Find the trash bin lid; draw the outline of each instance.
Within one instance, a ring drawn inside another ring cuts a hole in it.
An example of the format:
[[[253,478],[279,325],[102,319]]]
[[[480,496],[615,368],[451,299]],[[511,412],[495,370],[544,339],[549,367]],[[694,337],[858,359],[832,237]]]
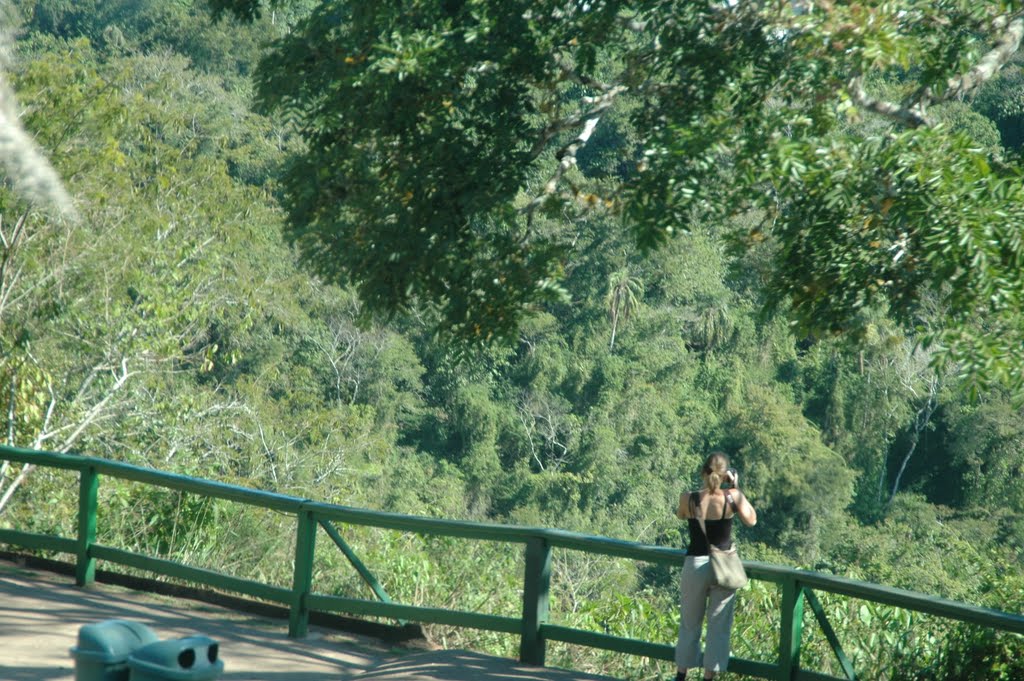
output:
[[[111,664],[126,661],[131,653],[139,647],[158,641],[158,635],[143,623],[121,620],[108,620],[102,622],[84,625],[79,629],[77,646],[70,651],[74,657],[91,660],[106,664]]]
[[[138,649],[129,656],[128,665],[132,672],[172,681],[205,681],[218,678],[223,670],[223,662],[219,658],[219,644],[206,636],[197,635],[188,637],[155,642]]]

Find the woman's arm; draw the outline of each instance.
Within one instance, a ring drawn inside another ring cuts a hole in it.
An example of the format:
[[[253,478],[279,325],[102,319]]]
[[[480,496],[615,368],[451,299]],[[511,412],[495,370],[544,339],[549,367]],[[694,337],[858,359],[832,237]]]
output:
[[[744,494],[737,488],[730,490],[733,497],[735,505],[735,511],[745,526],[754,526],[757,521],[757,515],[756,511],[752,505],[746,498]]]
[[[757,516],[756,511],[744,495],[738,488],[738,472],[732,471],[729,475],[729,479],[731,486],[729,492],[732,496],[734,508],[734,512],[739,516],[744,525],[749,526],[754,526],[757,521]]]

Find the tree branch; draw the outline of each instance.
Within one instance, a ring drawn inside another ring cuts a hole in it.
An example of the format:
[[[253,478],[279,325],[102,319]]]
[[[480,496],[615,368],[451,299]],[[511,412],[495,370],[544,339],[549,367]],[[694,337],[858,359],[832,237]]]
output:
[[[0,515],[4,511],[10,499],[16,490],[34,469],[35,465],[31,464],[27,464],[23,466],[18,475],[11,483],[5,491],[0,501]]]
[[[2,317],[6,302],[20,275],[21,269],[16,269],[9,278],[8,271],[24,234],[29,213],[28,209],[18,217],[9,239],[0,226],[0,238],[2,238],[4,251],[0,263],[0,327],[2,327]]]
[[[899,490],[902,477],[911,458],[915,451],[920,439],[920,435],[929,424],[931,417],[938,405],[938,395],[940,388],[940,380],[934,375],[929,382],[929,393],[925,404],[919,409],[914,418],[912,438],[909,448],[903,458],[895,479],[891,492],[884,508],[886,512],[891,506]]]
[[[102,399],[92,406],[75,426],[73,431],[62,443],[58,451],[67,452],[74,444],[83,431],[99,417],[106,405],[115,394],[124,386],[128,379],[136,373],[128,370],[127,363],[127,358],[122,358],[120,368],[120,375],[117,375],[116,379]],[[71,426],[69,425],[57,429],[53,431],[41,430],[31,447],[37,449],[45,442]],[[52,401],[47,413],[46,423],[53,411],[54,401]]]
[[[858,106],[912,128],[933,124],[924,113],[924,105],[931,101],[948,101],[968,95],[993,77],[1010,59],[1019,48],[1024,37],[1024,16],[1009,20],[1004,15],[992,23],[994,29],[1005,28],[994,48],[987,53],[965,74],[949,79],[947,90],[936,100],[929,88],[922,88],[901,105],[871,97],[864,89],[861,75],[850,79],[847,88],[851,98]]]
[[[566,78],[601,91],[600,95],[582,98],[583,103],[590,106],[587,110],[574,117],[558,120],[546,126],[531,148],[530,153],[530,159],[536,158],[544,149],[549,141],[556,135],[567,130],[576,128],[591,118],[598,117],[611,106],[615,97],[629,88],[622,85],[611,86],[591,79],[578,76],[574,71],[559,63]]]
[[[14,442],[15,430],[15,407],[17,392],[17,388],[16,375],[12,372],[10,378],[9,393],[8,398],[9,398],[7,414],[7,445],[12,446],[16,443]]]
[[[1024,36],[1024,18],[1018,17],[1009,22],[1004,32],[992,50],[982,57],[974,67],[964,75],[948,80],[949,88],[942,99],[946,100],[953,99],[968,94],[993,77],[1009,60],[1018,49]]]
[[[535,158],[554,134],[573,125],[583,124],[583,129],[576,137],[557,152],[558,165],[540,193],[521,209],[520,213],[526,214],[530,220],[538,207],[550,196],[554,194],[561,180],[570,167],[576,164],[576,155],[586,144],[600,120],[601,116],[612,104],[617,95],[629,89],[625,85],[610,86],[599,96],[582,98],[585,104],[590,105],[589,109],[579,117],[547,127],[531,152]]]
[[[908,106],[901,105],[871,97],[863,87],[862,77],[858,76],[851,79],[847,85],[847,90],[853,102],[862,108],[913,128],[930,125],[930,121],[921,110],[919,104]]]

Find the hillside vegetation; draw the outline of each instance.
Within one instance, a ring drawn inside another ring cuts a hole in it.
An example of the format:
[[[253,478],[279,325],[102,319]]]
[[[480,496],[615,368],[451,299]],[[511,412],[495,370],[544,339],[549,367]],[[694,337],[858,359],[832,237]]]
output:
[[[545,202],[524,213],[577,131],[561,132],[516,179],[449,146],[449,162],[489,175],[511,198],[467,217],[477,241],[442,243],[439,267],[508,272],[508,300],[484,298],[510,317],[483,320],[475,303],[441,295],[444,278],[408,284],[403,266],[372,262],[358,231],[379,204],[352,202],[345,191],[366,193],[372,175],[354,155],[332,162],[331,116],[302,109],[271,66],[289,61],[338,3],[293,2],[265,9],[250,23],[226,15],[216,22],[200,0],[22,0],[7,77],[19,100],[22,123],[49,156],[75,205],[77,219],[59,217],[0,186],[0,410],[4,442],[18,446],[83,453],[325,501],[405,513],[556,527],[656,544],[681,544],[673,508],[710,448],[728,452],[761,521],[740,533],[744,558],[799,566],[1018,612],[1024,604],[1024,419],[1012,362],[992,338],[1018,343],[1024,319],[1013,297],[989,318],[951,317],[944,289],[924,289],[911,309],[877,296],[849,311],[857,328],[817,328],[818,299],[781,297],[777,262],[792,242],[765,227],[767,220],[830,219],[795,201],[772,216],[763,203],[716,211],[672,204],[687,226],[655,239],[648,213],[624,215],[613,206],[634,168],[624,160],[646,143],[634,99],[616,98],[560,180],[576,192],[574,203]],[[106,480],[101,490],[100,541],[287,585],[293,531],[274,515]],[[404,602],[514,615],[520,606],[521,557],[505,547],[343,527],[347,539],[394,597]],[[1021,643],[836,598],[825,604],[863,678],[960,678],[957,665],[975,665],[988,680],[1024,674]],[[625,561],[596,559],[556,553],[553,617],[574,625],[665,642],[675,640],[675,575]],[[993,168],[1015,168],[1023,143],[1024,62],[1015,55],[975,92],[931,107],[939,132],[930,154],[966,148]],[[3,465],[0,480],[0,524],[35,531],[72,532],[78,487],[64,474]],[[755,583],[738,610],[734,654],[757,659],[772,657],[778,593]],[[554,646],[549,662],[638,679],[656,679],[667,669],[652,661]],[[318,548],[317,586],[327,592],[364,593],[341,554]],[[515,654],[511,636],[435,628],[443,643]],[[866,73],[869,90],[898,100],[908,90],[907,71]],[[890,123],[852,114],[822,138],[867,135]],[[530,263],[503,248],[519,237],[503,221],[529,225]],[[750,166],[709,167],[701,182],[731,185]],[[593,73],[614,73],[623,55],[610,48],[593,54]],[[516,288],[536,267],[551,275],[549,289]],[[400,194],[387,201],[429,215],[424,197]],[[571,82],[557,85],[563,102],[580,101],[587,89]],[[995,238],[1019,239],[1023,224],[1012,214]],[[331,263],[370,272],[362,278],[330,277]],[[831,665],[825,642],[813,638],[807,654]],[[970,329],[971,349],[947,342],[957,328]],[[381,191],[397,191],[405,166],[381,180]],[[305,226],[342,226],[337,238],[303,232]],[[824,256],[807,243],[808,261],[788,261],[793,272]],[[377,100],[365,103],[368,118],[384,116]]]

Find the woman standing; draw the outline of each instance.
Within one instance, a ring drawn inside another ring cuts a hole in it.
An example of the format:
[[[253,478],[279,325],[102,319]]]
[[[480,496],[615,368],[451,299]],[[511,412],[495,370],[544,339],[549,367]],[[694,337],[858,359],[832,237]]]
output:
[[[711,452],[701,470],[703,486],[699,491],[681,494],[676,514],[678,518],[688,520],[689,542],[681,579],[680,618],[679,635],[676,649],[677,681],[684,681],[688,668],[703,666],[705,679],[713,679],[716,673],[727,669],[730,653],[729,643],[735,603],[735,592],[712,584],[712,574],[709,559],[709,543],[727,550],[732,546],[732,519],[737,515],[746,526],[753,526],[757,520],[756,511],[738,488],[738,473],[730,468],[728,458],[721,452]],[[701,654],[700,639],[706,613],[707,617],[706,650]],[[705,519],[703,530],[698,519]],[[721,490],[724,482],[729,489]]]

